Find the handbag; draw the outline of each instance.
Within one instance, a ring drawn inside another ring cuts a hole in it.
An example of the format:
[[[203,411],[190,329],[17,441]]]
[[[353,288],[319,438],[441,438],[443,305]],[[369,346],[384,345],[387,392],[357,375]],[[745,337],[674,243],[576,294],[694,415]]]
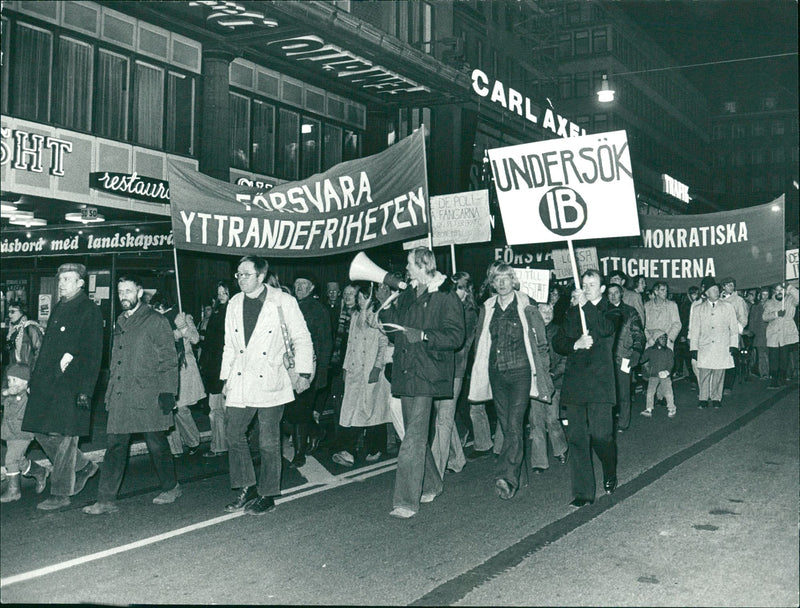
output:
[[[298,394],[306,390],[313,381],[316,371],[316,356],[314,356],[312,364],[312,370],[308,380],[308,386],[300,385],[300,377],[295,368],[294,353],[294,349],[285,319],[283,314],[282,307],[278,305],[278,311],[280,322],[282,335],[285,347],[283,358],[284,365],[288,372],[293,389]]]

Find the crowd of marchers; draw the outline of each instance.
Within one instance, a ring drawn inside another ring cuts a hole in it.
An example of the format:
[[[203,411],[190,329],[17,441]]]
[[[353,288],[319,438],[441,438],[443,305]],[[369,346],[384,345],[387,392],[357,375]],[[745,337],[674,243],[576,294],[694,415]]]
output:
[[[334,463],[345,468],[397,454],[391,517],[410,519],[442,492],[445,474],[458,474],[469,461],[494,456],[494,490],[501,500],[514,499],[525,470],[542,475],[552,460],[569,467],[574,508],[595,501],[594,454],[602,466],[603,492],[612,494],[617,486],[617,440],[631,425],[633,395],[644,393],[642,416],[654,419],[663,400],[669,420],[684,408],[719,409],[741,380],[757,378],[774,390],[796,380],[798,367],[798,286],[783,284],[737,292],[735,278],[708,278],[673,299],[667,282],[587,270],[571,292],[553,284],[548,302],[536,302],[522,291],[513,266],[493,262],[479,287],[465,271],[448,276],[438,270],[434,253],[423,247],[409,251],[405,273],[389,273],[386,282],[328,282],[324,291],[310,272],[297,272],[291,289],[281,284],[264,257],[246,256],[239,260],[233,282],[219,281],[214,300],[204,307],[198,324],[161,292],[147,300],[140,277],[118,276],[114,290],[122,311],[115,323],[109,361],[109,379],[102,402],[107,413],[105,454],[99,466],[79,450],[79,439],[89,434],[92,402],[103,353],[103,323],[99,309],[86,293],[86,267],[64,263],[57,271],[58,299],[45,329],[28,318],[23,304],[8,303],[7,363],[3,371],[4,504],[20,499],[24,477],[37,493],[50,492],[36,509],[55,510],[66,506],[99,471],[96,501],[82,509],[87,515],[113,514],[126,470],[132,434],[142,435],[160,488],[152,503],[171,504],[182,495],[174,460],[185,453],[211,459],[227,458],[232,498],[223,511],[262,514],[274,510],[284,464],[301,470],[324,442]],[[205,453],[190,407],[202,401],[208,407],[212,439]],[[689,402],[675,401],[675,380],[687,381],[698,396]],[[29,458],[28,449],[35,440],[50,460],[46,466]],[[322,424],[322,414],[333,411],[333,425]],[[293,450],[288,460],[281,446],[291,442]]]

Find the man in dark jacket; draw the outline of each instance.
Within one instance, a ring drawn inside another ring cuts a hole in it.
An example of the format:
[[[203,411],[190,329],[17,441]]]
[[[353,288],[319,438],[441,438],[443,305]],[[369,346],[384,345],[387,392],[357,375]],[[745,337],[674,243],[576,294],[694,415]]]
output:
[[[284,415],[286,422],[292,426],[293,442],[295,453],[289,467],[296,468],[305,465],[307,442],[312,438],[312,448],[316,448],[321,438],[321,429],[315,428],[312,434],[312,427],[316,427],[313,413],[315,404],[324,405],[317,397],[327,386],[333,340],[329,313],[314,292],[316,288],[315,278],[311,273],[297,274],[294,284],[295,295],[312,339],[316,364],[314,377],[310,389],[297,395],[294,402],[287,405]]]
[[[118,295],[123,312],[117,319],[110,363],[110,377],[105,396],[106,409],[108,413],[107,432],[107,445],[98,490],[98,502],[83,508],[84,513],[95,515],[117,511],[115,500],[124,475],[129,452],[131,433],[142,433],[152,462],[159,478],[162,492],[153,499],[154,504],[171,504],[181,493],[167,439],[166,432],[172,425],[179,376],[178,359],[172,328],[167,318],[154,310],[142,300],[143,290],[141,280],[132,276],[121,276],[117,282]]]
[[[631,369],[637,366],[645,344],[644,332],[642,322],[638,312],[631,306],[623,302],[623,288],[618,284],[611,283],[607,289],[607,295],[611,311],[618,311],[620,315],[618,329],[615,336],[613,351],[614,357],[614,368],[617,397],[617,427],[620,432],[628,429],[630,423],[631,407]]]
[[[437,271],[434,253],[423,246],[409,252],[407,267],[410,283],[409,288],[402,292],[394,304],[380,314],[383,323],[393,323],[402,329],[393,333],[395,342],[392,379],[392,394],[401,399],[405,433],[398,456],[392,516],[405,519],[415,515],[421,502],[432,502],[442,489],[442,479],[438,472],[428,441],[430,417],[433,399],[453,397],[454,353],[464,343],[465,333],[463,308],[451,280]]]
[[[80,492],[88,479],[98,471],[98,465],[87,458],[78,448],[79,437],[90,434],[91,400],[99,373],[103,348],[103,323],[100,308],[83,292],[87,271],[84,265],[68,263],[60,266],[57,273],[59,301],[53,309],[30,382],[30,395],[22,425],[23,430],[35,433],[35,437],[53,464],[51,479],[51,497],[36,506],[42,510],[53,510],[69,505],[71,496]]]
[[[617,486],[616,465],[616,447],[614,439],[612,410],[616,399],[613,355],[612,351],[618,316],[609,311],[608,300],[602,296],[605,289],[598,271],[588,269],[582,276],[582,290],[575,290],[573,296],[579,304],[570,308],[553,342],[554,351],[567,357],[561,399],[566,408],[568,421],[567,432],[570,454],[570,467],[574,500],[569,504],[578,507],[593,503],[595,496],[595,481],[592,458],[592,447],[599,458],[603,469],[605,493],[612,493]],[[579,308],[583,310],[587,332],[583,331]]]

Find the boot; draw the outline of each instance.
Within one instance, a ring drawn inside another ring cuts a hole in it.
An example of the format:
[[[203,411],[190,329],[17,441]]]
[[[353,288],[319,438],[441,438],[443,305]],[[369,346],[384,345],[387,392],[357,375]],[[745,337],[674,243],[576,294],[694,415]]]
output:
[[[31,460],[28,467],[23,473],[24,477],[34,478],[36,481],[36,485],[35,490],[37,494],[41,494],[45,490],[47,479],[50,473],[49,469],[38,464]]]
[[[20,482],[21,474],[18,472],[14,473],[7,474],[7,484],[5,489],[0,496],[0,502],[4,503],[16,501],[21,498]]]
[[[295,450],[295,455],[289,466],[292,468],[298,468],[304,466],[306,462],[306,455],[307,425],[303,424],[294,424],[292,430],[293,442]]]

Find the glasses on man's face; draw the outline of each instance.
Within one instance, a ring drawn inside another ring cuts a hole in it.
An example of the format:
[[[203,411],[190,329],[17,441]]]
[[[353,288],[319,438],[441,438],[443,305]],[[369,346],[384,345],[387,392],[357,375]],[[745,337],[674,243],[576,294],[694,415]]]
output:
[[[246,273],[238,272],[233,275],[237,279],[247,279],[254,276],[257,276],[257,273]]]

